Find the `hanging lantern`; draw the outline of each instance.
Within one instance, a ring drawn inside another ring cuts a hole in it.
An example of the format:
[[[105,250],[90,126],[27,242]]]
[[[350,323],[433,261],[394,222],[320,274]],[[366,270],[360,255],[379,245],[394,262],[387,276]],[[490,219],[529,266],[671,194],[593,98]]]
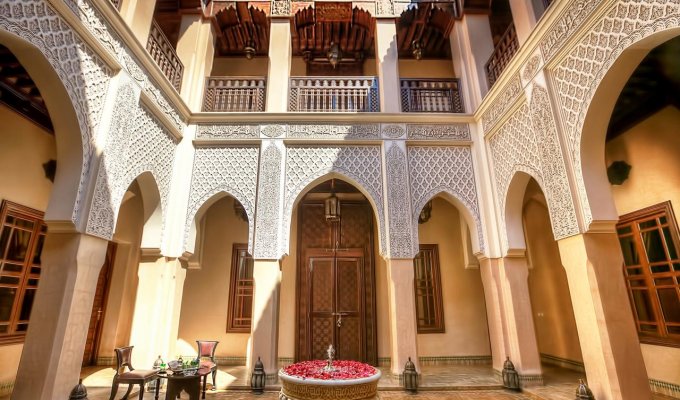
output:
[[[412,55],[413,55],[416,60],[421,60],[423,57],[423,46],[421,41],[419,40],[413,40],[411,44]]]
[[[256,54],[256,50],[255,45],[252,40],[248,40],[245,45],[244,50],[243,49],[246,59],[250,60],[253,59]]]
[[[592,392],[584,382],[582,379],[579,379],[579,386],[577,387],[575,400],[595,400],[595,398]]]
[[[255,364],[253,373],[251,379],[251,390],[257,394],[262,394],[264,390],[266,383],[266,374],[264,369],[263,364],[260,359],[260,356]]]
[[[503,384],[504,388],[517,391],[521,390],[519,376],[513,364],[508,357],[505,362],[502,373]]]
[[[327,58],[332,67],[335,69],[337,65],[340,61],[342,58],[342,52],[338,44],[335,43],[331,43],[330,47],[327,53]]]
[[[86,388],[83,384],[81,379],[79,379],[79,383],[73,388],[69,396],[69,400],[87,400],[87,396],[88,396]]]
[[[325,217],[328,222],[336,222],[340,220],[340,202],[333,192],[324,202],[325,210]]]
[[[418,374],[416,370],[415,366],[410,357],[409,356],[407,363],[405,364],[405,368],[403,372],[403,388],[407,391],[412,393],[416,393],[418,388]]]

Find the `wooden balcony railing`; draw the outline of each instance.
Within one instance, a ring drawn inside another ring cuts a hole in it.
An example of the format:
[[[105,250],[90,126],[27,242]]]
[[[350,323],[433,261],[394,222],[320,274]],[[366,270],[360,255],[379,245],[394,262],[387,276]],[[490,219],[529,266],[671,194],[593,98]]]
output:
[[[519,44],[514,24],[511,24],[501,38],[498,43],[493,53],[485,67],[487,75],[488,81],[490,88],[494,84],[503,71],[512,59],[519,47]]]
[[[401,79],[401,103],[403,112],[428,112],[451,113],[463,113],[464,111],[460,91],[459,79]]]
[[[265,104],[266,80],[264,77],[209,77],[206,84],[203,106],[203,111],[212,112],[253,112],[264,111]]]
[[[378,83],[376,77],[292,77],[290,82],[289,111],[316,112],[380,112],[379,102]]]
[[[156,21],[153,20],[147,44],[147,50],[173,86],[179,91],[181,86],[183,71],[183,65],[170,42],[160,28]]]

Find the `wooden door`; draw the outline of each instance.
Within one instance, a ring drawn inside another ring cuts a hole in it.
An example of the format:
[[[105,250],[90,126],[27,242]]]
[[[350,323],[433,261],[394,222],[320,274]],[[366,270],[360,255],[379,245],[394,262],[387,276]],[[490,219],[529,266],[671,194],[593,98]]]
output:
[[[115,254],[117,246],[114,242],[109,242],[105,259],[98,278],[96,291],[92,309],[88,332],[83,357],[82,366],[95,365],[99,346],[104,318],[104,312],[106,304]]]
[[[325,359],[328,345],[334,344],[337,358],[361,361],[377,366],[377,350],[375,304],[375,282],[373,260],[373,214],[369,203],[359,201],[341,201],[341,220],[338,224],[325,221],[323,203],[316,201],[303,201],[299,207],[298,237],[297,302],[296,360]]]
[[[310,330],[307,353],[314,359],[324,359],[329,343],[336,349],[336,359],[360,361],[366,359],[363,333],[362,335],[365,318],[364,306],[363,263],[364,255],[362,249],[348,249],[344,251],[330,252],[320,249],[308,249],[306,259],[308,278],[310,285],[308,304],[310,305],[308,318]]]

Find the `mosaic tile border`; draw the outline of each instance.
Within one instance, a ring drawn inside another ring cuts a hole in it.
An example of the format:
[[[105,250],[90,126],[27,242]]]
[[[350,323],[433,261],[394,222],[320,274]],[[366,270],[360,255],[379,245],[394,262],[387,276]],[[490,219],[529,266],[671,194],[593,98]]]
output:
[[[488,365],[492,363],[492,356],[481,355],[479,356],[424,356],[418,357],[419,364],[422,366],[455,365]],[[391,367],[391,357],[378,357],[378,367]]]
[[[650,387],[653,393],[667,395],[665,396],[670,396],[676,398],[680,398],[680,385],[666,382],[653,379],[649,379]]]
[[[543,375],[523,375],[519,374],[520,383],[521,387],[542,386],[544,385],[544,380]]]
[[[547,354],[541,352],[540,357],[541,362],[547,364],[557,366],[563,368],[568,369],[579,372],[585,372],[584,363],[576,361]]]

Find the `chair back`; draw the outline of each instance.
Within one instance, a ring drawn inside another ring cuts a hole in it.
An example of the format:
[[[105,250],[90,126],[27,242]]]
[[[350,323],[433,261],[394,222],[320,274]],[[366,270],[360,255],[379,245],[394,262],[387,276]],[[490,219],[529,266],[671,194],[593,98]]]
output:
[[[215,341],[197,340],[198,350],[198,357],[200,358],[205,357],[209,357],[214,362],[214,356],[216,347],[219,341]]]
[[[121,374],[121,373],[125,372],[125,366],[131,371],[135,369],[131,366],[131,356],[132,350],[134,346],[126,346],[128,347],[123,347],[115,349],[117,361],[117,374]]]

